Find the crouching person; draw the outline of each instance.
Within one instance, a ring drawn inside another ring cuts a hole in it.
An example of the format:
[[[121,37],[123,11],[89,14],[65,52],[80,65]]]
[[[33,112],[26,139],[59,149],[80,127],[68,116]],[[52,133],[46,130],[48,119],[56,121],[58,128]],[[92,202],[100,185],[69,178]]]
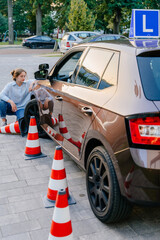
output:
[[[27,129],[25,129],[24,122],[24,113],[25,107],[28,102],[30,99],[30,92],[32,91],[32,87],[35,81],[31,80],[25,81],[26,75],[27,74],[25,70],[19,68],[14,70],[11,73],[13,80],[13,82],[8,83],[0,93],[0,116],[2,119],[2,126],[8,125],[7,124],[7,120],[6,116],[9,115],[14,115],[16,116],[19,123],[20,128],[22,136],[26,134],[27,133]],[[23,124],[23,128],[22,130],[22,126]]]

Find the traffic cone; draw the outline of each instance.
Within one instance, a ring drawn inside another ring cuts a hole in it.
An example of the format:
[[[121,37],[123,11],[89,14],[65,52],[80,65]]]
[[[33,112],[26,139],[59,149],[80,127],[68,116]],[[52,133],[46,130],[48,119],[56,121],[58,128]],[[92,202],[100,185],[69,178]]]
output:
[[[28,134],[27,139],[25,151],[25,156],[26,156],[25,160],[30,160],[32,159],[46,157],[46,155],[41,152],[41,147],[40,147],[38,131],[36,123],[36,120],[34,116],[31,116],[30,121]]]
[[[84,132],[80,138],[80,140],[76,142],[75,141],[75,145],[79,148],[79,152],[80,151],[82,143],[84,139],[86,133]]]
[[[48,126],[46,129],[47,133],[48,133],[53,137],[55,137],[55,134],[52,129]]]
[[[53,126],[57,124],[58,124],[58,119],[53,117],[51,117],[52,122]]]
[[[76,203],[74,199],[69,194],[68,186],[66,177],[66,173],[64,165],[63,155],[62,148],[61,146],[57,146],[55,151],[53,161],[51,173],[49,182],[48,187],[47,197],[45,196],[43,200],[44,200],[44,204],[46,208],[55,206],[56,197],[59,190],[60,189],[65,189],[67,196],[69,204],[69,205],[74,204]]]
[[[62,114],[59,114],[58,118],[59,122],[59,130],[63,137],[67,139],[68,141],[77,146],[77,142],[72,139],[69,132],[67,128],[64,120]]]
[[[0,127],[0,133],[20,133],[20,130],[18,121],[15,122],[2,127]]]
[[[49,126],[46,128],[47,133],[51,134],[49,135],[55,138],[53,139],[56,139],[58,142],[58,144],[63,145],[63,142],[64,138],[61,134],[57,133],[54,133],[53,129]]]
[[[72,137],[71,139],[70,133],[69,133],[64,120],[62,114],[60,114],[58,115],[59,125],[59,130],[60,132],[63,136],[65,138],[69,141],[72,142]]]
[[[72,226],[70,215],[69,207],[68,205],[67,194],[65,190],[64,189],[60,189],[57,194],[56,203],[53,215],[50,232],[49,235],[48,240],[59,240],[57,239],[63,240],[61,239],[67,240],[71,240],[73,239]]]

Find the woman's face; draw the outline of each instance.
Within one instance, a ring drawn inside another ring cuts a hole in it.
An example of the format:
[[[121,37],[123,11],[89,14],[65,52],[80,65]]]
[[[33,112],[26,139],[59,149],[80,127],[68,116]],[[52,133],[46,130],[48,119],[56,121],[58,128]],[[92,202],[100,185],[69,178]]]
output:
[[[23,83],[25,80],[26,74],[27,73],[23,72],[16,78],[16,82],[21,83]]]

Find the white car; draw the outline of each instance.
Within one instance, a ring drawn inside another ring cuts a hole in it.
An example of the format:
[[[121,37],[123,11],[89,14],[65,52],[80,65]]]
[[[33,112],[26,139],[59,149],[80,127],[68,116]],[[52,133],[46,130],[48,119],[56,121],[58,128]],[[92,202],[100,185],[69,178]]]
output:
[[[72,47],[75,43],[79,43],[86,38],[89,37],[100,34],[101,33],[89,31],[76,31],[74,32],[66,32],[63,37],[61,41],[60,48],[60,52],[64,53]]]

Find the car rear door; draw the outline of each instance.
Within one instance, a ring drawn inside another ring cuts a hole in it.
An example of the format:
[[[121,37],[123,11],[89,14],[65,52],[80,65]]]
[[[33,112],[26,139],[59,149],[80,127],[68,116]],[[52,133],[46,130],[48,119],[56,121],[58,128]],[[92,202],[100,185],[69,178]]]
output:
[[[105,49],[97,48],[90,48],[87,53],[85,57],[80,59],[71,78],[71,82],[66,86],[62,90],[61,95],[63,99],[62,110],[62,117],[59,123],[61,133],[67,141],[73,145],[66,146],[69,148],[69,152],[78,160],[80,159],[80,155],[83,147],[83,143],[88,130],[104,103],[106,103],[114,94],[116,90],[116,83],[114,84],[112,83],[117,81],[117,73],[118,69],[119,53],[115,53],[111,51]],[[107,88],[107,93],[102,90]],[[107,78],[111,80],[108,81],[104,80]]]

